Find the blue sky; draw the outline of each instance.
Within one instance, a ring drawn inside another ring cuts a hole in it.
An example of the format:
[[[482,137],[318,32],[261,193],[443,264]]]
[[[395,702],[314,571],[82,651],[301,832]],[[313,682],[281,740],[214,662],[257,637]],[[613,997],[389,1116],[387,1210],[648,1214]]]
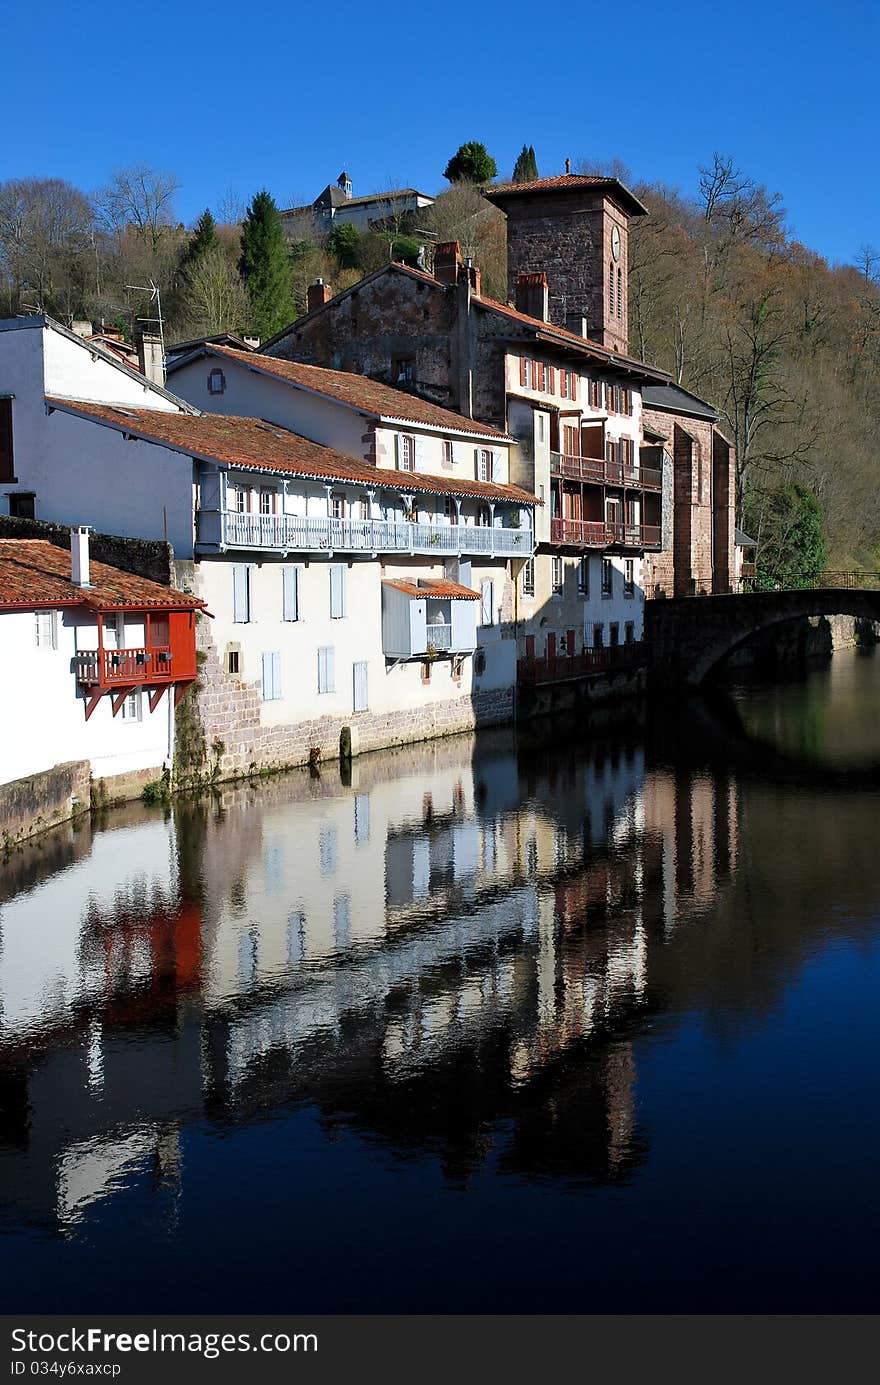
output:
[[[186,223],[230,193],[246,200],[265,185],[282,205],[312,198],[346,166],[359,193],[402,184],[437,192],[448,157],[464,139],[481,139],[507,173],[524,141],[535,145],[541,174],[561,173],[565,160],[622,158],[637,176],[695,191],[698,167],[718,148],[783,198],[794,235],[833,260],[851,261],[863,243],[880,244],[880,185],[876,176],[878,136],[875,78],[880,22],[878,0],[749,0],[663,5],[636,0],[580,6],[475,0],[469,5],[380,5],[342,0],[326,5],[268,1],[253,7],[224,0],[188,5],[159,0],[136,6],[42,0],[38,7],[19,4],[5,14],[0,176],[55,175],[92,190],[115,168],[140,161],[175,172],[181,184],[176,211]]]

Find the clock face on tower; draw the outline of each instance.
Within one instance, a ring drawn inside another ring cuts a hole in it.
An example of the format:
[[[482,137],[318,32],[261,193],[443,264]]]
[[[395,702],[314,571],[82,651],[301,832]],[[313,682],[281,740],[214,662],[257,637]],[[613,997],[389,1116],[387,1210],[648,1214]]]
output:
[[[614,224],[611,231],[611,249],[614,260],[618,261],[620,257],[620,233],[618,227]]]

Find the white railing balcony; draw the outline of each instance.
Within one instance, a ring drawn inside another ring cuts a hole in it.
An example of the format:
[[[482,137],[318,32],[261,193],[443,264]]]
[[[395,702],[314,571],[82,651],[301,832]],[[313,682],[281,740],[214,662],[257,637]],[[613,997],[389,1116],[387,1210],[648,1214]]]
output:
[[[466,524],[436,524],[399,520],[310,517],[291,515],[268,515],[199,509],[197,513],[197,545],[203,549],[268,549],[284,552],[378,552],[458,554],[470,553],[501,557],[530,556],[533,550],[532,529]]]

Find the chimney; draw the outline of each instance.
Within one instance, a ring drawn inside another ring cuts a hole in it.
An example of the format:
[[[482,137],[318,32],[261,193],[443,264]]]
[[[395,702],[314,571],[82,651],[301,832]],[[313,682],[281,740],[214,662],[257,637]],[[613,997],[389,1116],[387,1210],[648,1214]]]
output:
[[[526,272],[518,274],[516,281],[516,291],[515,306],[518,311],[545,322],[549,320],[549,292],[546,272]]]
[[[567,330],[576,335],[586,338],[589,336],[589,327],[588,320],[584,315],[573,313],[566,314],[565,325]]]
[[[308,286],[307,293],[307,311],[312,312],[330,301],[333,295],[331,286],[324,282],[322,278],[318,278],[316,282]]]
[[[434,258],[434,277],[440,283],[452,285],[458,281],[459,269],[462,263],[460,245],[457,241],[439,244],[435,247]]]
[[[142,332],[137,334],[136,345],[139,369],[146,378],[156,385],[164,388],[165,382],[164,353],[162,339],[157,335]]]
[[[85,587],[90,587],[90,553],[89,538],[90,530],[88,526],[77,526],[70,529],[71,547],[71,579],[74,585]]]
[[[565,163],[565,171],[566,175],[571,175],[571,162],[570,158],[566,158]]]
[[[477,297],[481,297],[481,271],[479,267],[475,265],[469,257],[466,262],[466,271],[470,284],[473,295]]]

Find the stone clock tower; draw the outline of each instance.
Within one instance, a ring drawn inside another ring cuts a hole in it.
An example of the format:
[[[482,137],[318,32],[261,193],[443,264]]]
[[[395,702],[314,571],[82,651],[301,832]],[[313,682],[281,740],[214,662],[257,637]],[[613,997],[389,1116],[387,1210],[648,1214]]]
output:
[[[484,195],[507,214],[507,254],[509,295],[513,296],[519,274],[546,272],[549,286],[548,319],[623,355],[628,352],[628,241],[630,218],[645,215],[648,209],[616,178],[568,174],[526,183],[489,186]]]

